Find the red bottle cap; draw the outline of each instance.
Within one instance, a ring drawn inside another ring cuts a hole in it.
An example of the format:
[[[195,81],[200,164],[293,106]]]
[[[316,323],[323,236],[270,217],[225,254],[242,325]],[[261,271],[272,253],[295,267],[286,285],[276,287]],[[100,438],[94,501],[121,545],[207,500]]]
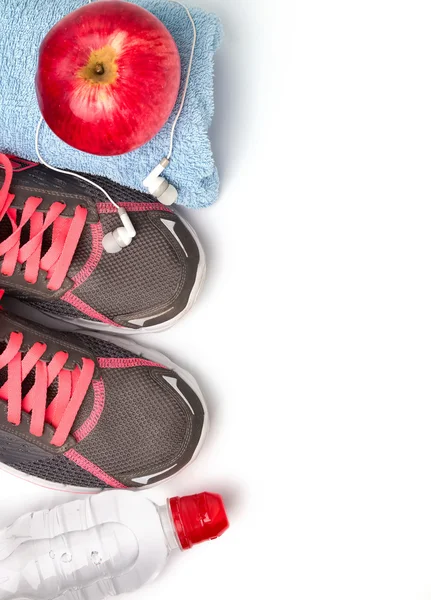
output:
[[[181,547],[185,550],[190,548],[194,545],[205,541],[218,538],[229,528],[229,522],[226,513],[222,497],[220,495],[204,492],[204,493],[183,497],[177,497],[169,499],[169,504],[173,521]]]

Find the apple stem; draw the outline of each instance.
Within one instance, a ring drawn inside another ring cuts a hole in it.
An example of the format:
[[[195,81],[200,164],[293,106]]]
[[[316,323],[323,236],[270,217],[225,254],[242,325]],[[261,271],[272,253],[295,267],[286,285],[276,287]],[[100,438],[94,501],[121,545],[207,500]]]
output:
[[[102,75],[106,72],[105,71],[104,67],[102,63],[97,63],[95,66],[95,70],[96,74],[101,75]]]

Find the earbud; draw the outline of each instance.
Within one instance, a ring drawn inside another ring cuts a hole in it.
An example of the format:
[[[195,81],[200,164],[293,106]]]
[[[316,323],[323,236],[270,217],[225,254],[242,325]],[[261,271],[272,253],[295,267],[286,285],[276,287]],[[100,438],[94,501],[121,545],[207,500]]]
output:
[[[157,198],[162,204],[170,206],[175,203],[178,197],[178,193],[173,185],[169,184],[167,180],[160,176],[161,174],[169,164],[170,161],[166,158],[164,158],[143,182],[144,186],[148,189],[149,193]]]
[[[105,235],[103,239],[103,247],[107,253],[118,253],[124,248],[130,245],[133,239],[136,235],[136,231],[125,209],[119,207],[118,212],[124,225]]]

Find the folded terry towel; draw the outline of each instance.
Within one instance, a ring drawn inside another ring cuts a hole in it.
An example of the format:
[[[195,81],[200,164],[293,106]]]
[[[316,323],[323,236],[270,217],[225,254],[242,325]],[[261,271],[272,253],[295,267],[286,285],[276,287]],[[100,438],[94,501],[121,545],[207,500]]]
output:
[[[34,148],[35,131],[40,115],[35,93],[34,82],[40,43],[51,27],[67,14],[85,4],[87,0],[1,0],[0,19],[0,150],[15,154],[31,160],[37,160]],[[214,54],[222,40],[222,27],[219,18],[200,9],[191,9],[198,35],[195,57],[186,103],[176,130],[173,158],[165,173],[170,182],[179,190],[179,204],[195,208],[207,206],[217,200],[219,183],[208,134],[214,110],[213,89],[213,74]],[[167,153],[172,122],[177,110],[177,106],[170,121],[156,137],[140,149],[120,157],[97,157],[74,150],[59,139],[44,125],[40,141],[42,157],[55,166],[108,177],[123,185],[143,190],[142,181]],[[177,43],[181,57],[184,81],[192,45],[192,27],[184,8],[168,0],[134,0],[154,14],[167,26]]]

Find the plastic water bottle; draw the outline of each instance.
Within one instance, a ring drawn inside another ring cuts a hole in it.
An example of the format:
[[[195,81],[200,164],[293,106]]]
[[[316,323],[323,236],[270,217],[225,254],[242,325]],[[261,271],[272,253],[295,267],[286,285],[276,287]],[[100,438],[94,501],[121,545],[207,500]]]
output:
[[[0,532],[0,600],[101,600],[136,590],[159,575],[172,551],[189,549],[195,544],[219,537],[229,526],[222,499],[219,495],[207,493],[169,499],[165,506],[157,506],[139,492],[123,491],[110,491],[68,503],[53,509],[29,514],[18,519],[14,524]]]

